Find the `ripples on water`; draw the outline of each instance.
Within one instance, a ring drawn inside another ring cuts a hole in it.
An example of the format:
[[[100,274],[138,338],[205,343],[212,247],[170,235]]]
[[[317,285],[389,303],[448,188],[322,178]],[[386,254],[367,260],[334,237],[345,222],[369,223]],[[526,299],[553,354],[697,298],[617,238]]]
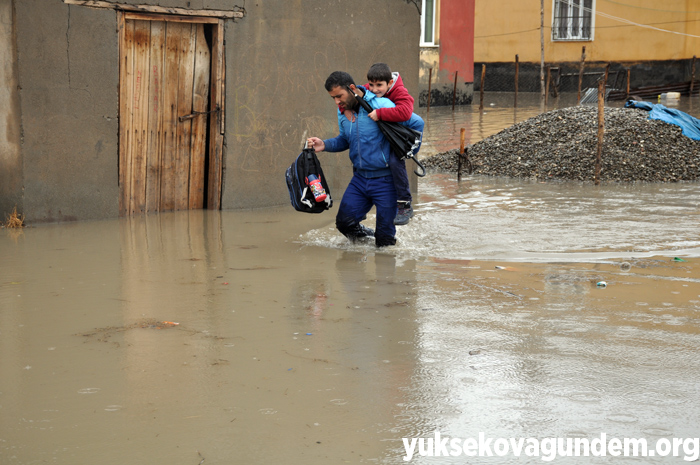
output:
[[[597,185],[568,182],[540,182],[469,176],[458,184],[454,175],[435,173],[420,180],[416,214],[409,225],[397,228],[398,245],[386,251],[407,258],[495,259],[517,261],[593,261],[624,257],[646,257],[654,255],[700,256],[700,239],[698,235],[700,215],[700,185],[696,183],[663,184]],[[300,238],[304,244],[336,248],[372,249],[371,245],[351,245],[330,225],[320,230],[311,231]],[[371,215],[365,223],[372,226],[375,218]]]
[[[408,258],[431,257],[469,259],[504,259],[520,261],[586,261],[625,257],[642,257],[658,255],[700,256],[700,183],[656,184],[612,184],[595,186],[591,183],[569,182],[546,182],[467,176],[458,184],[454,175],[436,173],[419,179],[418,200],[415,205],[416,215],[409,226],[397,228],[398,246],[385,252]],[[433,107],[428,114],[424,107],[419,110],[426,122],[422,157],[459,147],[460,128],[465,128],[466,144],[474,143],[511,125],[550,110],[576,105],[575,94],[549,100],[547,107],[541,106],[537,94],[520,94],[518,109],[512,109],[513,95],[508,93],[486,94],[484,111],[478,111],[478,105],[458,107]],[[363,251],[372,249],[371,245],[351,245],[332,228],[310,231],[299,239],[304,244]],[[700,107],[700,100],[694,103],[684,98],[677,108],[694,115]],[[621,106],[625,102],[609,102],[608,106]],[[370,216],[367,225],[373,225],[374,217]]]
[[[595,289],[595,270],[632,276],[638,271],[636,259],[657,256],[694,258],[700,256],[700,183],[655,184],[603,184],[538,181],[466,176],[459,184],[454,174],[432,173],[420,180],[416,214],[409,225],[397,228],[397,246],[377,251],[372,244],[351,244],[330,225],[303,234],[297,241],[306,246],[356,251],[366,256],[389,253],[401,262],[416,260],[415,342],[416,363],[409,386],[399,388],[403,395],[393,422],[384,435],[396,448],[383,463],[401,463],[402,446],[397,437],[432,437],[436,429],[450,437],[476,437],[481,430],[491,437],[600,437],[601,432],[620,437],[643,437],[650,441],[663,437],[697,437],[697,407],[694,399],[700,391],[698,343],[699,276],[682,273],[675,277],[647,274],[645,279],[620,277],[605,290]],[[517,112],[487,108],[484,115],[476,115],[473,107],[453,117],[441,108],[430,122],[433,139],[426,148],[444,150],[458,146],[459,125],[468,122],[467,143],[472,143],[515,122],[540,113],[533,107]],[[496,263],[518,262],[512,281],[495,279],[493,266],[480,260]],[[541,463],[540,458],[526,460],[511,457],[471,458],[468,463]],[[414,457],[414,463],[467,463],[463,457]],[[574,459],[558,458],[556,463],[579,463]],[[450,137],[434,135],[438,126]],[[370,215],[366,224],[373,226],[375,218]]]

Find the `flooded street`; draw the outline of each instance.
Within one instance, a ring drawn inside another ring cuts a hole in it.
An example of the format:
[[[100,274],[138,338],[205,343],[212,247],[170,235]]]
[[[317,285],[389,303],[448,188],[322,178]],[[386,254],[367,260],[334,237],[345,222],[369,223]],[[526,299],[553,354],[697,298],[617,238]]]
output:
[[[455,175],[434,173],[420,180],[415,218],[397,231],[398,246],[380,250],[368,245],[351,245],[333,228],[336,208],[322,215],[303,215],[288,206],[254,211],[178,212],[128,219],[47,225],[0,233],[0,464],[275,464],[308,465],[338,463],[402,464],[405,453],[402,438],[433,437],[436,431],[449,437],[560,438],[632,437],[649,440],[700,437],[700,183],[603,185],[559,182],[547,183],[467,176],[458,185]],[[458,147],[460,127],[467,127],[469,144],[540,112],[537,104],[523,102],[517,112],[499,103],[480,114],[477,107],[433,108],[426,118],[426,152]],[[542,463],[541,457],[419,457],[417,451],[411,463]],[[557,458],[555,463],[683,462],[683,457]]]

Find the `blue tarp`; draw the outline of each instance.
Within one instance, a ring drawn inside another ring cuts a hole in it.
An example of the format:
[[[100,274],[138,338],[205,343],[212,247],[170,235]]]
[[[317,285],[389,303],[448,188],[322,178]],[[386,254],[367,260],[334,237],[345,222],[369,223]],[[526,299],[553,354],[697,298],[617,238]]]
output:
[[[700,120],[676,109],[668,108],[660,104],[654,104],[647,102],[630,100],[625,103],[625,108],[636,108],[649,111],[649,118],[659,120],[682,127],[682,134],[694,140],[700,140]]]

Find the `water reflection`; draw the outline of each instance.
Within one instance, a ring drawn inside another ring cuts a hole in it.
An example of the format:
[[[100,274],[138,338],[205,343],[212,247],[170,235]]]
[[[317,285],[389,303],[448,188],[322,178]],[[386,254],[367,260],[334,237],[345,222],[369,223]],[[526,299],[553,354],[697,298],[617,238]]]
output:
[[[544,261],[603,261],[622,258],[638,258],[662,255],[695,257],[700,256],[700,239],[697,233],[700,214],[700,183],[659,184],[614,184],[595,186],[590,183],[540,182],[488,177],[466,177],[458,184],[455,175],[434,174],[421,180],[416,215],[408,228],[397,228],[398,246],[385,252],[412,259],[428,257],[539,262]],[[331,227],[309,232],[302,238],[303,242],[328,247],[345,247],[346,241]]]
[[[700,413],[693,399],[700,385],[696,373],[700,358],[691,347],[698,342],[698,284],[674,284],[672,290],[637,278],[616,276],[614,294],[596,288],[591,282],[601,275],[615,274],[612,268],[553,264],[539,266],[515,265],[503,281],[496,279],[507,275],[494,269],[492,280],[483,262],[481,270],[458,265],[451,274],[441,265],[442,279],[429,279],[418,303],[430,310],[418,313],[420,349],[412,401],[406,404],[401,430],[408,436],[432,437],[435,428],[450,437],[475,437],[483,430],[491,437],[530,437],[535,430],[538,437],[598,437],[602,431],[621,437],[646,437],[650,442],[663,436],[698,435],[697,424],[686,420]],[[513,457],[469,459],[469,463],[522,463]],[[658,318],[652,308],[681,293],[685,296],[662,308],[665,318]],[[465,458],[420,459],[416,463],[465,463]],[[512,291],[518,295],[508,298],[500,291]],[[560,462],[573,464],[576,459],[556,459]]]
[[[24,231],[22,240],[2,242],[4,261],[0,282],[0,351],[0,463],[88,463],[177,463],[190,460],[228,461],[232,456],[244,463],[327,463],[329,455],[354,462],[356,457],[380,457],[386,446],[376,439],[396,413],[403,393],[397,388],[409,385],[413,362],[411,343],[415,327],[410,313],[415,301],[414,267],[391,256],[331,250],[310,250],[293,241],[299,234],[328,220],[287,211],[270,210],[259,212],[179,212],[124,220],[48,226]]]

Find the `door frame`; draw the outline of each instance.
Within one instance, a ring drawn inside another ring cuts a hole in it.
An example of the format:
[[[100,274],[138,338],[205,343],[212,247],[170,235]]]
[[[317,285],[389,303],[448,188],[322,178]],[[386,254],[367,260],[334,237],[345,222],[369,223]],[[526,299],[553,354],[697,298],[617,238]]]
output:
[[[223,145],[225,125],[225,75],[224,20],[216,17],[196,16],[182,16],[165,14],[145,13],[118,11],[119,58],[119,83],[126,82],[126,68],[121,60],[122,54],[121,48],[125,42],[125,20],[180,22],[208,24],[212,25],[212,41],[209,98],[210,109],[220,109],[210,113],[208,158],[209,168],[207,175],[207,191],[206,208],[210,210],[221,210],[223,162]],[[119,167],[123,166],[126,161],[126,135],[119,132]],[[119,211],[122,216],[125,212],[126,201],[122,176],[123,169],[119,168],[120,178]],[[119,100],[119,118],[126,114],[126,104],[120,91]]]

